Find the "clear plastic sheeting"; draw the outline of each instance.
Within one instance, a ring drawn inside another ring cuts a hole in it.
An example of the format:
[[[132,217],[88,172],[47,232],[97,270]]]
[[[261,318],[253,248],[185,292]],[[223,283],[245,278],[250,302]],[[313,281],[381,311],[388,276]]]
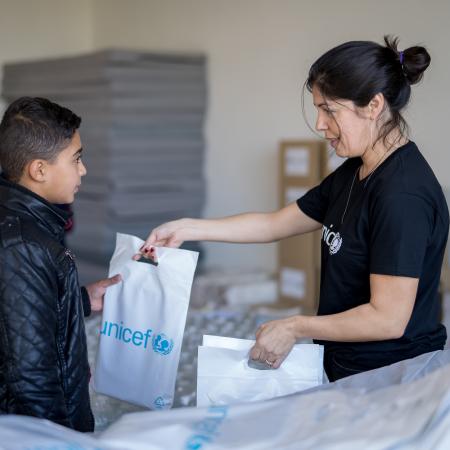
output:
[[[81,434],[46,421],[28,417],[0,416],[0,448],[14,450],[73,449],[169,449],[173,450],[228,449],[257,450],[278,448],[289,449],[399,449],[450,449],[450,351],[439,351],[390,366],[297,394],[257,403],[205,408],[182,408],[174,410],[128,414],[97,436]]]

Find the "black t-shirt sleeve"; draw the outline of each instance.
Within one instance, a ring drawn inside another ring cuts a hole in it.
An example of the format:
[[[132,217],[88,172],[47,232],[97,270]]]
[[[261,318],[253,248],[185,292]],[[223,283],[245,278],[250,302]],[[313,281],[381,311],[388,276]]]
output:
[[[303,213],[320,223],[323,223],[328,207],[330,200],[331,188],[334,172],[328,176],[317,186],[308,191],[304,196],[297,200],[297,204]]]
[[[370,273],[418,278],[421,276],[424,258],[433,227],[433,215],[431,206],[418,196],[404,193],[399,194],[387,195],[376,200],[371,212],[370,224]]]

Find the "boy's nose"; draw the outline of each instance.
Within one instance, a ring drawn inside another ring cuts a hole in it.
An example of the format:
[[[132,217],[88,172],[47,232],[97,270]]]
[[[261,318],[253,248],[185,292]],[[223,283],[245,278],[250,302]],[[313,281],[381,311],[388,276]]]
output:
[[[80,167],[80,176],[85,176],[87,173],[87,171],[85,166],[83,162],[82,161],[79,167]]]

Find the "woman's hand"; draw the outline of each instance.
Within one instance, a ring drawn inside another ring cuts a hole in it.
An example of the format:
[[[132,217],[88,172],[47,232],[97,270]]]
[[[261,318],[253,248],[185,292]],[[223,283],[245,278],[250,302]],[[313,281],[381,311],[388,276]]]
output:
[[[138,260],[143,256],[150,259],[155,259],[154,247],[158,246],[171,247],[177,248],[181,246],[188,236],[185,234],[186,226],[186,218],[165,223],[152,230],[146,241],[139,250],[139,253],[133,256],[133,260]]]
[[[187,236],[185,235],[184,231],[186,228],[186,223],[185,219],[178,219],[180,220],[171,221],[163,224],[152,230],[146,241],[143,246],[143,248],[148,248],[152,246],[161,246],[178,248],[182,245]]]
[[[291,350],[296,342],[297,338],[296,327],[297,317],[289,317],[289,318],[271,321],[261,325],[256,332],[256,342],[250,353],[250,359],[261,361],[266,363],[276,370],[280,366]]]

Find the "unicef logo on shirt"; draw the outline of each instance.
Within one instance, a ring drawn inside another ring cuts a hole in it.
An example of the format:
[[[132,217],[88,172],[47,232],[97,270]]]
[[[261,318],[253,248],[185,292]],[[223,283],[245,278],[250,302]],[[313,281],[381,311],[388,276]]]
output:
[[[340,249],[343,243],[343,239],[339,232],[333,230],[333,223],[328,227],[323,224],[322,231],[322,238],[324,242],[329,248],[329,254],[332,255],[336,254]]]
[[[329,250],[330,255],[336,254],[339,250],[341,247],[343,239],[342,238],[339,233],[340,232],[337,232],[330,245]]]
[[[173,340],[168,338],[165,334],[161,333],[160,334],[154,335],[152,338],[152,346],[154,351],[162,355],[166,355],[170,353],[172,350],[174,345]]]

